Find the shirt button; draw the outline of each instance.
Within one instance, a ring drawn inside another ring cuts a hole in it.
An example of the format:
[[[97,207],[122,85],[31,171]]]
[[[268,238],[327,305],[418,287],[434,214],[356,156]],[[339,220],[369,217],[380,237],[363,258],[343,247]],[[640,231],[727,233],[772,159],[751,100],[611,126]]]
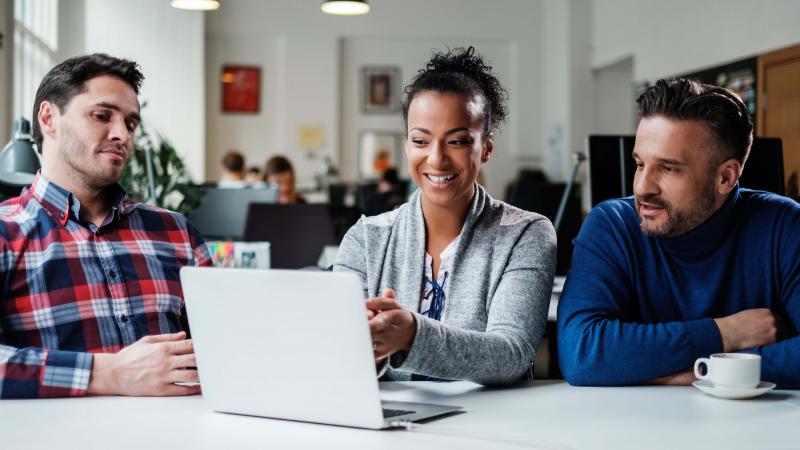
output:
[[[114,270],[110,270],[109,272],[109,276],[112,278],[115,278],[116,276],[116,272]]]
[[[64,219],[65,215],[64,212],[59,212],[59,219]]]
[[[122,314],[120,317],[120,320],[123,322],[127,322],[128,320],[128,316],[126,314]]]

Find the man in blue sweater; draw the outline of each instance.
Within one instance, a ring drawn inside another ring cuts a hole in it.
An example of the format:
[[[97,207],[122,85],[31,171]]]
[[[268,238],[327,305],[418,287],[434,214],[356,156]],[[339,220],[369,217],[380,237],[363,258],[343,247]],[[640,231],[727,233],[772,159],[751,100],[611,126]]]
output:
[[[603,202],[590,212],[576,240],[571,270],[558,308],[559,355],[561,368],[567,380],[573,385],[690,384],[694,378],[690,369],[696,358],[719,352],[748,352],[762,355],[762,380],[776,382],[781,388],[800,388],[800,245],[800,205],[792,200],[769,193],[739,188],[738,181],[752,142],[753,125],[743,102],[728,90],[683,80],[659,81],[636,99],[641,117],[633,155],[637,165],[633,197]]]

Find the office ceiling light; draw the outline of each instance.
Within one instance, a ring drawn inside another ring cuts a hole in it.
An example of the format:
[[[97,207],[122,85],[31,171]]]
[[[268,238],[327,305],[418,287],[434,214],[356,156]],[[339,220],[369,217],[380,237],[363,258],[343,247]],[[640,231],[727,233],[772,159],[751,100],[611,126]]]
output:
[[[215,10],[220,7],[220,0],[171,0],[170,3],[171,6],[178,9],[193,10],[206,11]]]
[[[327,0],[322,3],[321,8],[322,11],[328,14],[337,15],[362,15],[366,14],[371,10],[366,0]]]

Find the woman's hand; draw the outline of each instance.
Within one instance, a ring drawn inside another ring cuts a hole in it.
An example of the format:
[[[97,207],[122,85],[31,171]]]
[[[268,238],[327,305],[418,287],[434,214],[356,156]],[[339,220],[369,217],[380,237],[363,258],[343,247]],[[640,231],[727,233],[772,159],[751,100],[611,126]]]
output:
[[[398,351],[406,351],[410,349],[416,334],[416,322],[413,314],[402,307],[395,299],[395,292],[391,289],[387,289],[381,297],[375,297],[368,299],[366,303],[373,346],[373,351],[376,362]]]

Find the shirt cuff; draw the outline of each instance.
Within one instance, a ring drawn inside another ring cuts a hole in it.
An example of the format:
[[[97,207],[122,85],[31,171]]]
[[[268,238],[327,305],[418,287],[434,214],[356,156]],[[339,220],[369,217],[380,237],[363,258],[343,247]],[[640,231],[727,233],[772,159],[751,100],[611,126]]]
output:
[[[40,382],[40,397],[49,397],[84,396],[88,387],[93,363],[93,355],[89,353],[52,350],[46,350]]]
[[[722,352],[724,349],[719,329],[713,318],[707,318],[686,322],[691,346],[692,346],[694,358],[701,357],[707,357],[712,354]]]
[[[428,339],[426,338],[427,330],[427,320],[432,320],[418,313],[412,312],[414,316],[416,325],[416,331],[414,339],[410,348],[407,352],[398,352],[390,356],[389,361],[390,367],[394,370],[412,372],[416,372],[422,363],[424,356],[424,350],[419,347],[426,347],[425,343]]]

